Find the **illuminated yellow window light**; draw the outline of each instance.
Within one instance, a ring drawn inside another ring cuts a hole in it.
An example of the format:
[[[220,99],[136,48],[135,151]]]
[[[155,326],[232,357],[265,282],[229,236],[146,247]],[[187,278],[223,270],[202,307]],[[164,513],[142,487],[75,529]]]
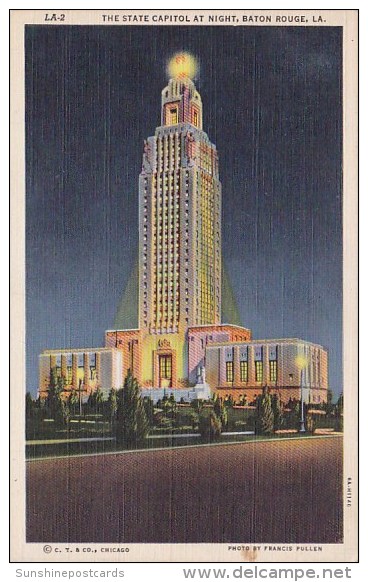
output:
[[[263,380],[263,362],[261,361],[256,361],[255,363],[256,381],[257,382],[262,382]]]
[[[234,380],[234,371],[233,362],[231,361],[227,362],[226,363],[226,381],[229,382],[233,382]]]
[[[276,382],[277,380],[277,361],[275,360],[270,360],[269,363],[269,367],[270,381],[272,382]]]
[[[240,364],[240,378],[241,382],[247,382],[248,380],[248,362],[246,361],[241,361]]]

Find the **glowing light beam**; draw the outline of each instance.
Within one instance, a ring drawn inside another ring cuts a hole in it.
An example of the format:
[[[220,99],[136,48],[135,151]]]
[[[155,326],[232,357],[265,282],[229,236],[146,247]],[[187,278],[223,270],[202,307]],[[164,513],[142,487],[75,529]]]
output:
[[[170,60],[167,67],[167,71],[170,78],[179,79],[183,79],[187,78],[194,79],[198,69],[197,61],[192,55],[186,52],[181,52],[175,54]]]
[[[302,354],[300,354],[295,358],[295,362],[299,370],[302,370],[306,368],[308,364],[308,358]]]

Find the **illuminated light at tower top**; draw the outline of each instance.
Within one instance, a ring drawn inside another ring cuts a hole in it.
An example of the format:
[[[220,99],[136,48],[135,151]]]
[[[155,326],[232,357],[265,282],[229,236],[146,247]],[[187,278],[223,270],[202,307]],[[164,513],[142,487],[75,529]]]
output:
[[[196,60],[190,53],[186,52],[179,52],[174,55],[170,60],[167,67],[167,72],[170,78],[183,80],[188,79],[194,80],[198,70],[198,65]]]

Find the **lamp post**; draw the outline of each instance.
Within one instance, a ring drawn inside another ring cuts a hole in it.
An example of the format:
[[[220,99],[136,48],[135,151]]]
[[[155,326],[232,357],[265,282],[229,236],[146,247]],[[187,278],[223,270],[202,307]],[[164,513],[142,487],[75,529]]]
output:
[[[304,404],[303,381],[303,371],[307,366],[308,360],[303,354],[299,354],[296,359],[295,362],[297,366],[300,371],[300,404],[301,408],[299,433],[305,433],[306,431],[305,425],[304,410]]]
[[[79,381],[79,386],[78,390],[79,396],[79,415],[81,419],[82,413],[82,390],[84,393],[84,384],[81,378]],[[83,389],[82,387],[83,385]]]

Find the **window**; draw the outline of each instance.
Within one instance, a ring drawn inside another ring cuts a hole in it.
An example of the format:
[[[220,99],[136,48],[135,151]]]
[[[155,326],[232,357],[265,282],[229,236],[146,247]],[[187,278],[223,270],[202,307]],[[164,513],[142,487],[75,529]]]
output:
[[[240,364],[240,378],[241,382],[247,382],[248,380],[248,362],[246,361],[241,361]]]
[[[173,108],[171,109],[170,110],[170,124],[177,124],[178,122],[178,110],[177,108]]]
[[[71,385],[72,383],[72,366],[67,366],[67,375],[66,380],[68,385]]]
[[[270,381],[272,382],[276,382],[277,380],[277,361],[275,360],[270,360],[269,363],[270,377]]]
[[[171,379],[171,355],[163,355],[165,356],[160,356],[159,364],[160,372],[160,378],[163,379]]]
[[[226,381],[229,382],[233,382],[234,380],[234,372],[233,363],[232,361],[228,361],[227,363],[226,361]]]
[[[196,127],[198,127],[198,113],[195,109],[193,112],[193,122]]]
[[[262,382],[263,380],[263,362],[261,361],[256,361],[255,364],[256,378],[256,382]]]

